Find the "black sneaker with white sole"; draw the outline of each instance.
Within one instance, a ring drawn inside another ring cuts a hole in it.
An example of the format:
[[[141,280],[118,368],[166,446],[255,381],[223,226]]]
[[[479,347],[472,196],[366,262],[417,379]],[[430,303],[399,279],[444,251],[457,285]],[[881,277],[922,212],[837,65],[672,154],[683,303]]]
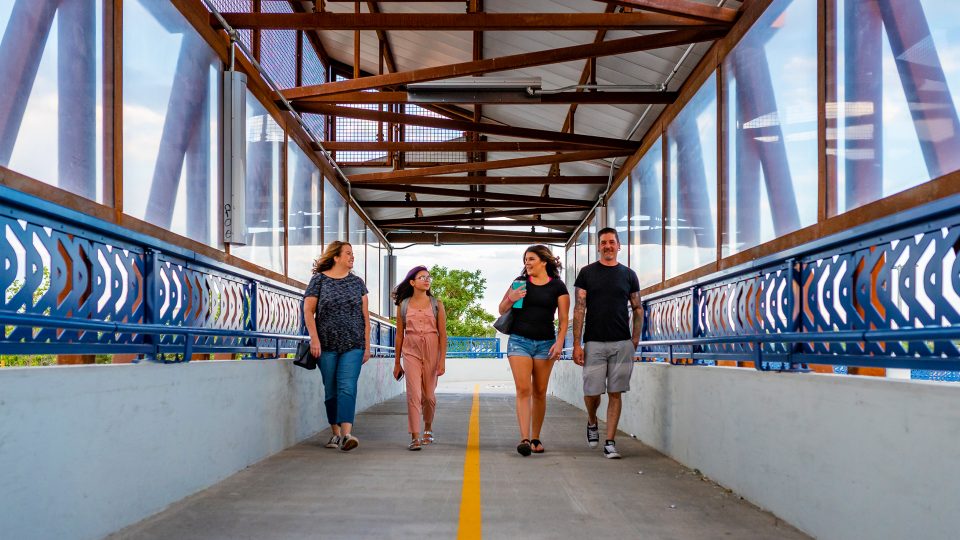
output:
[[[333,434],[325,445],[326,448],[334,449],[339,448],[341,439],[339,436]]]
[[[618,452],[616,448],[614,440],[606,440],[605,444],[603,449],[604,457],[610,459],[618,459],[622,457]]]
[[[590,448],[596,448],[599,443],[599,439],[598,424],[587,424],[587,441]]]
[[[342,437],[341,441],[340,450],[345,452],[353,450],[359,446],[359,440],[351,434],[347,434]]]

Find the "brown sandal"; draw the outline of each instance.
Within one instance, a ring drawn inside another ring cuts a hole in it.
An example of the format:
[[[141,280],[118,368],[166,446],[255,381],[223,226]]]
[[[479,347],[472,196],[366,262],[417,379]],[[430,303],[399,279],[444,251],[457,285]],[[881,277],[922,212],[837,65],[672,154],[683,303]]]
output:
[[[420,439],[416,438],[411,440],[408,446],[408,450],[413,451],[418,451],[422,449],[422,444]]]

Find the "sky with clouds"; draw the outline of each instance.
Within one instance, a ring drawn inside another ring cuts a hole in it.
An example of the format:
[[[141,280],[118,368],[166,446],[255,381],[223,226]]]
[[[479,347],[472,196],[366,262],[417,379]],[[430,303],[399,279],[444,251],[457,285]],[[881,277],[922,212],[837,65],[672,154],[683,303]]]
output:
[[[486,280],[487,287],[481,303],[482,307],[493,315],[497,314],[497,306],[510,283],[523,270],[522,257],[527,245],[415,245],[402,249],[404,245],[397,245],[393,251],[397,258],[397,276],[400,280],[408,270],[418,265],[432,266],[437,265],[470,271],[481,270],[481,274]],[[554,254],[562,257],[562,247],[550,246]]]

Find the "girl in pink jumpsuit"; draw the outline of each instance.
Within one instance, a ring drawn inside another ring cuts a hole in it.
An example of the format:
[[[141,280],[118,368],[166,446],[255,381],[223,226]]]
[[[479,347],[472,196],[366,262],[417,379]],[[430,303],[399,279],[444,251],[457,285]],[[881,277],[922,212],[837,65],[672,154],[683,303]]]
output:
[[[419,266],[412,269],[394,291],[394,301],[399,308],[397,314],[397,331],[394,375],[396,379],[405,373],[408,411],[408,422],[411,439],[408,450],[420,450],[423,445],[431,444],[434,440],[432,429],[436,406],[435,390],[438,378],[445,370],[445,354],[447,345],[446,320],[443,304],[430,294],[431,277],[426,267]],[[420,436],[421,415],[424,423],[423,437]]]

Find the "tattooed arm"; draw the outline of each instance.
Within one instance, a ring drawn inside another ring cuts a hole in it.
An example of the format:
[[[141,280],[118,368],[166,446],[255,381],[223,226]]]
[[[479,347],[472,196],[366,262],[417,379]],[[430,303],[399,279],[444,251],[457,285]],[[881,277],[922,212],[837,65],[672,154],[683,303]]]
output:
[[[583,328],[585,317],[587,292],[583,289],[577,287],[575,290],[576,297],[574,309],[573,326],[573,360],[578,365],[584,365],[584,353],[581,342],[583,333]]]
[[[629,298],[632,311],[632,339],[635,349],[639,344],[641,336],[643,318],[643,309],[639,292],[635,292],[630,294]]]

